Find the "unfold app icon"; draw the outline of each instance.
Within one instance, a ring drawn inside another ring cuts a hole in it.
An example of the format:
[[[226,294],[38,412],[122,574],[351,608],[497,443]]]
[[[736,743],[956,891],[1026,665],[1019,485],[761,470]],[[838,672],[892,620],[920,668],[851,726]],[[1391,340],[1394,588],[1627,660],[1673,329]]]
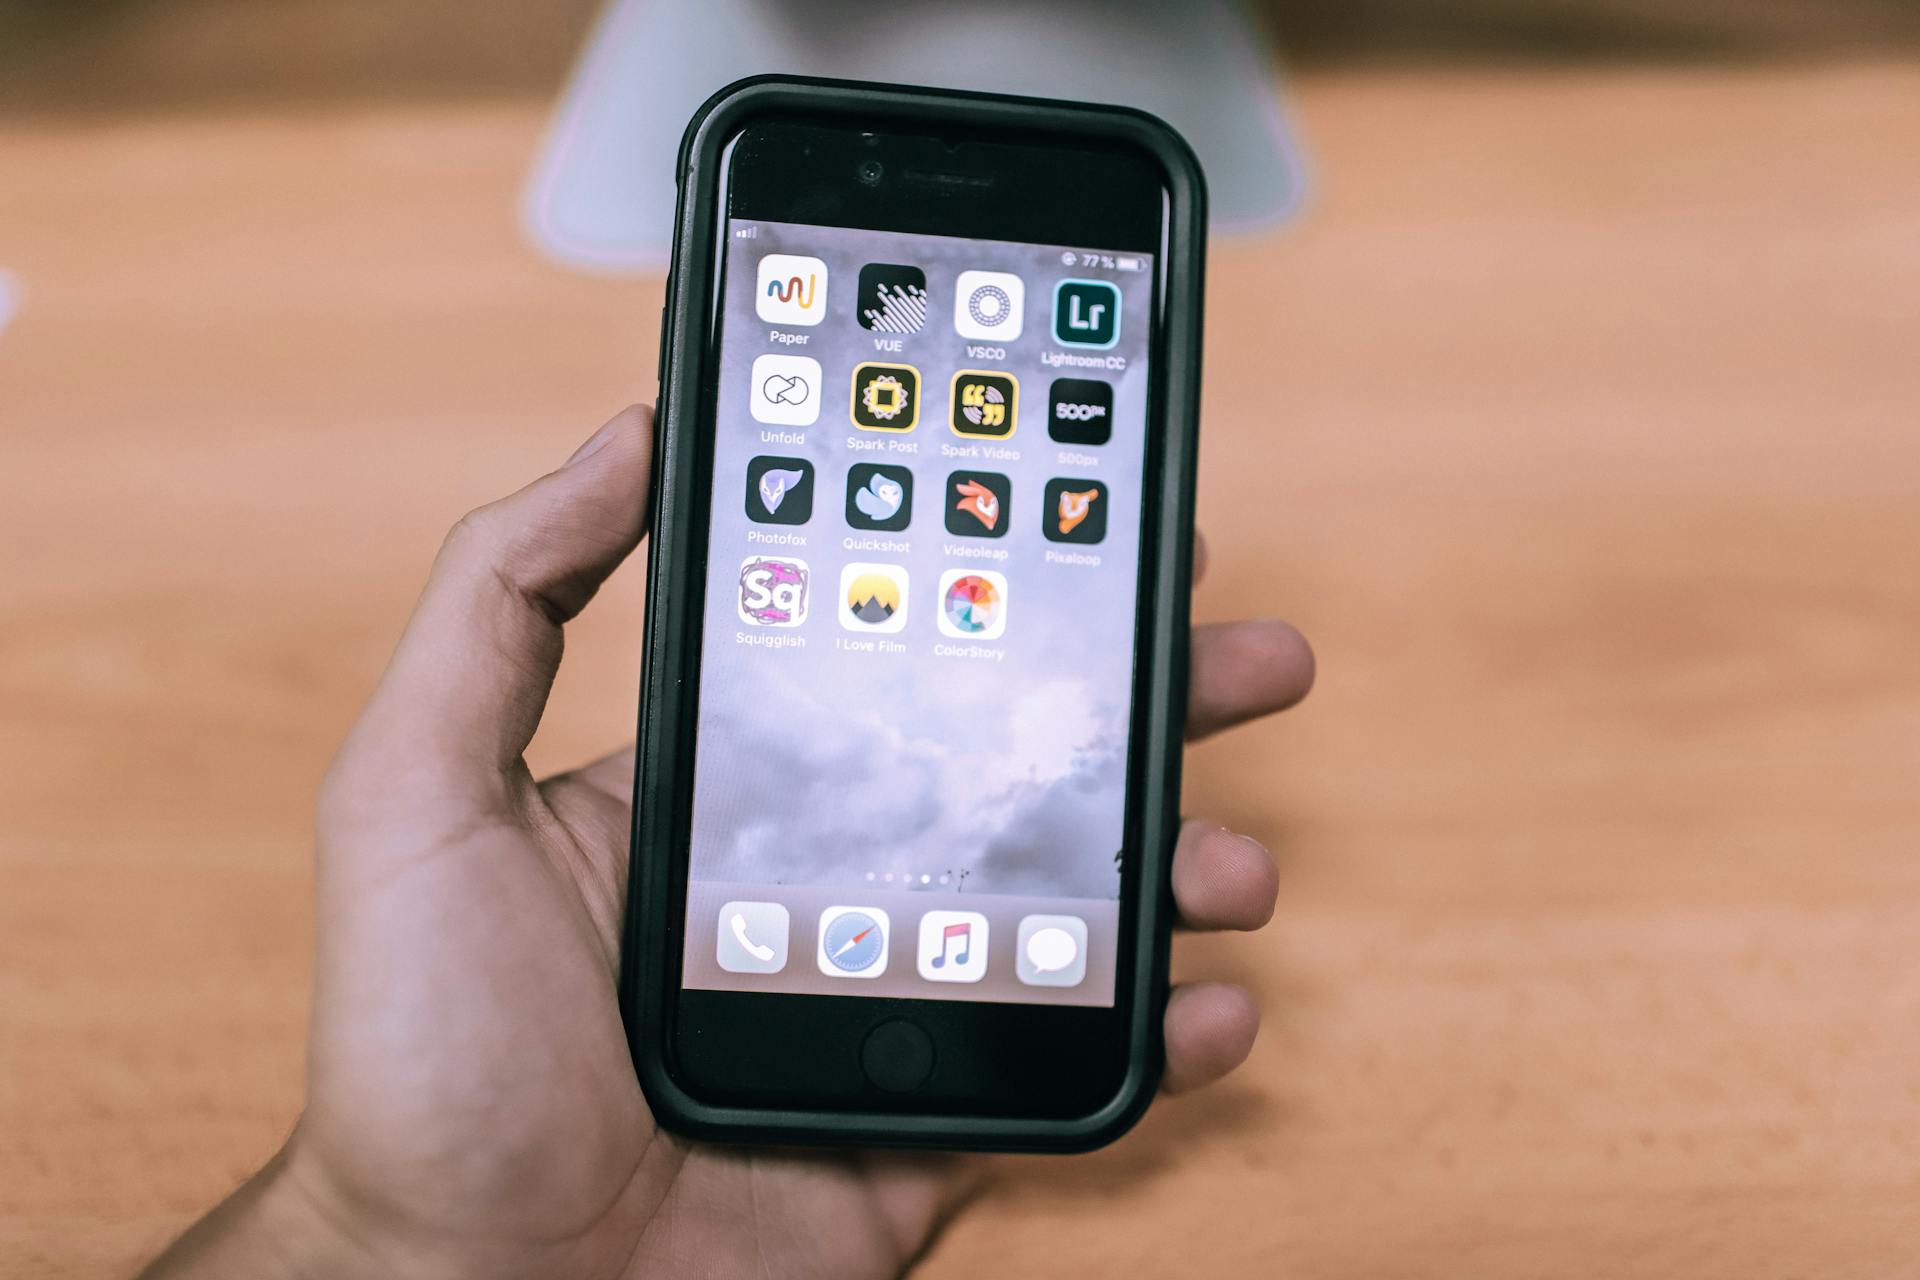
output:
[[[997,538],[1005,535],[1009,526],[1010,480],[1003,474],[979,471],[954,471],[947,478],[945,524],[948,532],[960,536]]]
[[[895,633],[904,629],[908,621],[909,580],[906,568],[897,565],[855,562],[843,567],[840,585],[840,619],[842,626],[851,631],[878,633]]]
[[[962,271],[957,278],[954,308],[954,328],[961,337],[1010,343],[1021,335],[1025,308],[1024,281],[1010,272]]]
[[[808,565],[804,560],[769,556],[750,556],[742,561],[738,581],[737,613],[742,622],[761,627],[793,628],[803,624],[808,612],[810,578]]]
[[[1101,542],[1105,538],[1108,502],[1106,485],[1098,481],[1057,478],[1048,482],[1044,494],[1043,534],[1050,541],[1065,543],[1092,544]]]
[[[857,316],[862,327],[880,333],[903,334],[918,333],[924,326],[929,312],[925,273],[918,267],[893,264],[869,263],[862,267],[858,279],[856,304]]]
[[[779,456],[758,456],[750,461],[746,476],[745,512],[751,520],[760,523],[798,525],[807,523],[812,514],[814,467],[807,459]]]
[[[869,362],[856,365],[852,377],[851,419],[854,425],[866,430],[904,432],[913,430],[919,417],[920,384],[918,370],[912,366]]]
[[[1004,438],[1012,435],[1017,427],[1018,381],[1012,374],[975,370],[961,370],[954,376],[951,386],[951,430],[958,435],[983,438]]]
[[[943,634],[957,639],[992,640],[1002,637],[1006,627],[1007,583],[1004,576],[988,570],[955,569],[944,572],[939,582],[938,593],[939,604],[938,627]]]
[[[921,919],[917,953],[917,971],[924,980],[938,982],[974,983],[984,978],[987,972],[989,923],[984,914],[964,911],[929,911]]]
[[[770,323],[799,326],[818,325],[825,316],[828,276],[826,264],[818,257],[769,253],[761,258],[758,265],[756,307],[759,318]]]
[[[810,357],[778,354],[763,354],[755,359],[751,371],[750,412],[755,421],[774,425],[807,426],[815,422],[819,416],[821,367],[818,361]]]
[[[857,463],[849,469],[846,509],[846,520],[851,527],[881,531],[900,531],[906,529],[910,523],[913,491],[913,475],[908,467],[887,464]]]

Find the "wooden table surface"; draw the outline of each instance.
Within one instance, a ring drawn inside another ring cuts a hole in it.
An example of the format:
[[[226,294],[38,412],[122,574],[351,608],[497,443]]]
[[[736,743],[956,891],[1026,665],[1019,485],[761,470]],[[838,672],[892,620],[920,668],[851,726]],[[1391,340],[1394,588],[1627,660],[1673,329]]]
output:
[[[1920,115],[1920,64],[1814,68],[1340,73],[1297,86],[1317,189],[1305,217],[1280,235],[1217,245],[1210,299],[1203,508],[1215,555],[1200,614],[1284,613],[1317,641],[1322,683],[1305,709],[1196,751],[1188,805],[1272,842],[1288,867],[1280,916],[1257,940],[1183,942],[1177,970],[1249,981],[1269,1021],[1251,1063],[1225,1087],[1161,1106],[1124,1144],[1084,1160],[1019,1160],[931,1255],[927,1275],[1888,1277],[1920,1275]],[[0,123],[0,259],[22,294],[0,361],[0,1273],[124,1273],[268,1155],[297,1113],[310,952],[310,802],[320,771],[383,660],[445,524],[558,460],[613,407],[650,394],[659,285],[565,275],[529,251],[514,212],[545,104],[513,101]],[[535,764],[563,766],[622,741],[635,699],[640,580],[625,570],[576,628]]]

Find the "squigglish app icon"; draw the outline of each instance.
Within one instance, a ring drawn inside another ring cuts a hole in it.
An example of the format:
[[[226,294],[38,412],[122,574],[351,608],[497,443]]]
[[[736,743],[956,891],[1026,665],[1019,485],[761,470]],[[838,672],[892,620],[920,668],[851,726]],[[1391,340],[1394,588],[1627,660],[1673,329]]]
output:
[[[737,612],[741,620],[754,626],[790,628],[802,625],[808,612],[810,579],[809,568],[804,560],[767,556],[750,556],[742,561],[738,582]]]

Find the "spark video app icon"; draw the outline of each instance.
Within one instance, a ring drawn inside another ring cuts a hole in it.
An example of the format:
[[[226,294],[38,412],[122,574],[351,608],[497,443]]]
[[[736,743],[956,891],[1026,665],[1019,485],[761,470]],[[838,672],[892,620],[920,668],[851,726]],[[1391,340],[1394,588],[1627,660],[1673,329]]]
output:
[[[759,318],[770,323],[800,326],[818,325],[825,316],[828,280],[827,265],[818,257],[769,253],[758,261],[756,309]]]
[[[870,331],[895,334],[914,334],[923,328],[928,315],[925,273],[918,267],[894,264],[870,263],[862,267],[858,277],[856,307],[859,324]]]
[[[1012,374],[977,370],[960,370],[952,380],[950,427],[955,434],[968,437],[1000,439],[1011,436],[1017,427],[1018,381]]]

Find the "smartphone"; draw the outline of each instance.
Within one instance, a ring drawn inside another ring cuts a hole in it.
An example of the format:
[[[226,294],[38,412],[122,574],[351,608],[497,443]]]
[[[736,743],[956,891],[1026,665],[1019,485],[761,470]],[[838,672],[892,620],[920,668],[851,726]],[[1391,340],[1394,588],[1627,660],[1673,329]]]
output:
[[[1204,187],[1193,154],[1166,125],[1132,110],[905,88],[762,77],[723,90],[690,123],[679,161],[679,215],[663,332],[646,640],[622,1002],[637,1072],[662,1125],[710,1139],[1038,1150],[1084,1150],[1121,1134],[1147,1105],[1159,1076],[1185,679],[1204,229]]]

